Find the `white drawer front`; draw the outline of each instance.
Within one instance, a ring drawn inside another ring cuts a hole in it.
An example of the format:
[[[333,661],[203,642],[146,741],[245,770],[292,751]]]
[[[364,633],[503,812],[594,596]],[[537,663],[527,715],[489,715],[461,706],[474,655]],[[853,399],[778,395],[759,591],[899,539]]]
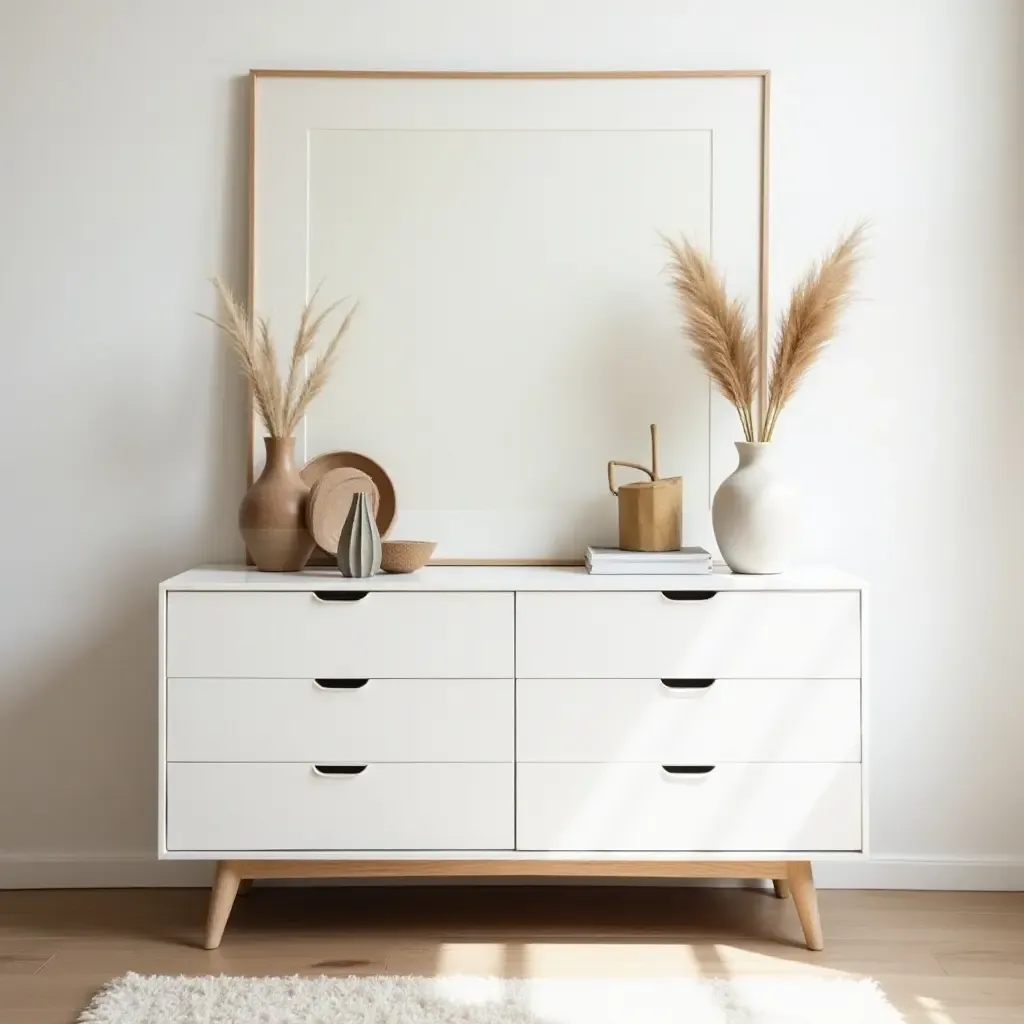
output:
[[[174,678],[167,681],[167,758],[172,761],[345,762],[510,762],[514,760],[514,682],[510,679],[290,679]]]
[[[860,676],[859,594],[852,592],[720,592],[705,600],[671,600],[660,592],[543,593],[528,592],[516,594],[516,649],[518,677],[707,678],[855,678]]]
[[[519,679],[516,688],[517,718],[516,744],[517,760],[547,762],[656,762],[660,764],[716,764],[722,762],[812,762],[859,761],[861,756],[860,681],[855,679],[739,679],[697,680],[626,679]]]
[[[167,845],[169,851],[241,852],[323,850],[459,850],[512,849],[514,842],[514,767],[510,764],[371,764],[359,775],[319,776],[309,763],[247,764],[172,763],[167,766]]]
[[[379,677],[498,678],[514,676],[514,622],[513,595],[505,593],[371,592],[356,601],[321,601],[313,592],[171,592],[167,598],[167,676],[172,677]]]
[[[528,764],[517,766],[517,843],[520,850],[587,851],[858,851],[861,847],[861,772],[858,764],[723,764],[702,775],[670,775],[659,764]]]

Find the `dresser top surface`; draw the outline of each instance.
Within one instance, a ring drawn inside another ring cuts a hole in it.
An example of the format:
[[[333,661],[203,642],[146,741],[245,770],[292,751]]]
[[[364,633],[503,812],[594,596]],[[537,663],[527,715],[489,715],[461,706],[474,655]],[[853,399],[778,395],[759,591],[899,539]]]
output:
[[[162,589],[172,591],[301,591],[324,590],[384,591],[609,591],[859,591],[865,588],[863,581],[839,570],[821,566],[795,569],[783,574],[762,576],[732,574],[728,569],[718,568],[710,575],[591,575],[582,567],[538,566],[429,566],[411,574],[380,575],[367,579],[345,579],[333,568],[308,569],[298,573],[265,573],[240,564],[197,567],[162,582]]]

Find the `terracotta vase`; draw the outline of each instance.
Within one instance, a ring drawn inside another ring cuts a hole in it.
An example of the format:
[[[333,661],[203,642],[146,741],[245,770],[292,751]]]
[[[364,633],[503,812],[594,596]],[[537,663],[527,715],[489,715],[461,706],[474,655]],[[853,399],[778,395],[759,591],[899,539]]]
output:
[[[240,530],[250,556],[257,569],[270,572],[298,571],[304,567],[314,549],[315,543],[307,529],[305,515],[309,488],[302,479],[294,462],[294,438],[265,438],[266,459],[263,471],[247,492],[240,505],[238,519]]]

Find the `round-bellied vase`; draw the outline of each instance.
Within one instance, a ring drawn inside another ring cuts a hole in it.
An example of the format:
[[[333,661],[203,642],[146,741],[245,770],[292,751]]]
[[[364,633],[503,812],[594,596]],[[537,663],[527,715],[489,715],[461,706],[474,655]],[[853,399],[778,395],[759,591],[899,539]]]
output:
[[[266,460],[263,471],[247,492],[240,505],[238,517],[239,528],[253,563],[261,571],[285,572],[302,570],[316,546],[306,526],[306,506],[309,488],[299,474],[294,461],[294,438],[265,437]]]
[[[719,487],[713,500],[712,517],[715,536],[722,555],[733,572],[748,574],[778,574],[788,569],[799,534],[799,502],[796,492],[779,472],[776,463],[776,448],[772,442],[736,442],[739,459],[739,466]]]

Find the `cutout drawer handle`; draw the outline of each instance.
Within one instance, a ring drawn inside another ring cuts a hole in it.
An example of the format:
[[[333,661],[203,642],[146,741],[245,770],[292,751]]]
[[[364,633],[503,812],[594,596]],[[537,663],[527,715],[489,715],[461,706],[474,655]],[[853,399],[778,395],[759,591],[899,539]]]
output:
[[[368,595],[369,591],[328,590],[312,591],[315,599],[321,602],[329,603],[338,602],[349,602],[362,600]]]
[[[670,775],[705,775],[713,771],[715,766],[668,765],[662,765],[662,770]]]
[[[671,689],[706,689],[714,685],[715,679],[690,679],[668,678],[662,678],[661,681],[664,686]]]
[[[365,771],[368,765],[312,765],[313,774],[322,777],[349,777],[358,775]]]
[[[315,688],[327,690],[350,690],[362,688],[368,684],[369,679],[322,678],[317,678],[313,680]]]
[[[715,596],[718,591],[708,590],[700,590],[698,591],[662,591],[663,596],[670,601],[704,601],[709,600]]]

